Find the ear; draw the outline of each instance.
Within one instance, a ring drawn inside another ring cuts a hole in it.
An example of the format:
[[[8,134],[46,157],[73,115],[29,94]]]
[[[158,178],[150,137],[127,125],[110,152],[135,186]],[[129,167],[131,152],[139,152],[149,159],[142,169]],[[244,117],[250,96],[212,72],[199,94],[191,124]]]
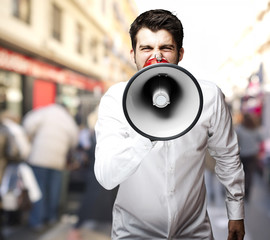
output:
[[[136,64],[135,55],[135,53],[133,49],[131,49],[130,52],[130,56],[132,61]]]
[[[183,59],[184,53],[184,48],[181,48],[179,52],[179,62]]]

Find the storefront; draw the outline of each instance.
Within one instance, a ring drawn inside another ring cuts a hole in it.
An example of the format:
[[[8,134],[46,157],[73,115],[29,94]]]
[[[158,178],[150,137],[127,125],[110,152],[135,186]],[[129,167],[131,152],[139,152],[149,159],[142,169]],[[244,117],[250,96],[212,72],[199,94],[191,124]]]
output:
[[[64,68],[43,62],[16,52],[0,47],[0,91],[5,91],[5,101],[0,99],[0,104],[4,104],[8,110],[19,116],[22,116],[30,110],[56,102],[61,102],[66,104],[74,115],[77,113],[77,108],[85,102],[85,98],[88,98],[91,103],[88,107],[90,112],[92,109],[94,104],[98,101],[104,89],[103,84],[99,81],[85,76]]]
[[[22,83],[20,74],[12,72],[6,71],[0,69],[0,81],[1,91],[0,89],[1,94],[0,101],[1,109],[12,109],[12,112],[19,116],[21,116],[22,112],[21,113],[23,96],[22,91]]]

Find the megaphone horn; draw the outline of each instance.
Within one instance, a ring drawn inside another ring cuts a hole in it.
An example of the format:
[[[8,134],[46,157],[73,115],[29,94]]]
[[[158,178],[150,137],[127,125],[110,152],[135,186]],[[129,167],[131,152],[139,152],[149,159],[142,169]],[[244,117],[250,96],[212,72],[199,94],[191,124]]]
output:
[[[158,63],[146,67],[137,72],[129,81],[124,91],[122,104],[124,113],[127,120],[133,129],[142,135],[152,140],[159,140],[164,141],[177,138],[185,134],[192,129],[199,119],[203,106],[203,96],[199,84],[193,75],[185,69],[177,65],[168,63]]]

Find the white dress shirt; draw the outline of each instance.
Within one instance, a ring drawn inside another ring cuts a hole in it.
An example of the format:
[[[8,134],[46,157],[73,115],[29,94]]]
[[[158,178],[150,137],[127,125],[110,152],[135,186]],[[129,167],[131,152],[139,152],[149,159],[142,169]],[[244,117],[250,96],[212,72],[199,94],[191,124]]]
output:
[[[228,218],[235,220],[244,218],[243,196],[244,192],[244,174],[239,157],[239,151],[236,134],[233,129],[229,111],[225,103],[223,94],[217,86],[210,82],[199,81],[204,97],[203,110],[198,122],[188,133],[181,137],[173,140],[152,142],[139,134],[132,129],[125,118],[122,107],[122,98],[126,83],[119,83],[110,88],[101,100],[98,119],[96,126],[96,135],[97,139],[95,169],[96,176],[101,185],[110,190],[120,184],[113,211],[113,218],[112,239],[208,239],[213,239],[212,232],[207,212],[206,199],[206,191],[204,182],[205,154],[207,148],[216,161],[216,174],[226,188],[226,202]]]

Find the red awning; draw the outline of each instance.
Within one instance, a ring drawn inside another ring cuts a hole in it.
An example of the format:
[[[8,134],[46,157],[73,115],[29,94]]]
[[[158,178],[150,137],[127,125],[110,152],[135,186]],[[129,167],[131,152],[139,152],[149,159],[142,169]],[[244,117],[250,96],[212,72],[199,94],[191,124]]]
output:
[[[47,80],[55,82],[62,84],[66,84],[74,86],[78,88],[92,91],[97,87],[104,91],[104,86],[102,82],[93,79],[79,74],[71,71],[72,70],[63,69],[59,67],[54,66],[38,60],[36,60],[18,53],[0,47],[0,68],[11,71],[26,75],[32,76],[36,78]]]

